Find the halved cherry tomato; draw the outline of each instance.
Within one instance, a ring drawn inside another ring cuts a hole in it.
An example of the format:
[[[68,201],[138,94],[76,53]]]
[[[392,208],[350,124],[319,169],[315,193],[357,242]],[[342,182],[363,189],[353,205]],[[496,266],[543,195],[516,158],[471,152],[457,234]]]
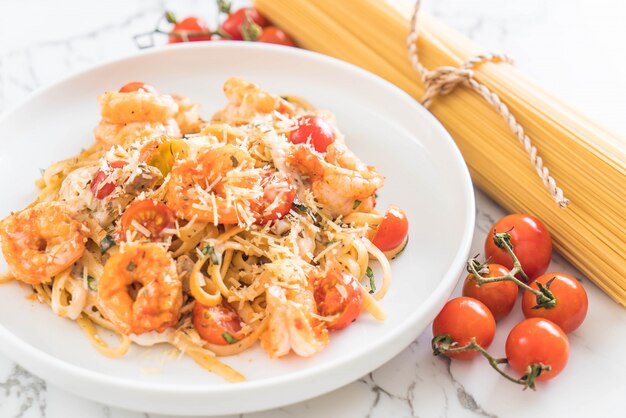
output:
[[[217,345],[228,345],[244,338],[241,328],[242,321],[240,317],[237,313],[231,306],[224,302],[222,304],[214,306],[206,306],[196,302],[193,309],[193,324],[200,337],[209,343]]]
[[[478,286],[474,274],[469,274],[465,280],[462,293],[465,296],[479,300],[487,306],[493,315],[496,321],[506,316],[512,309],[516,301],[519,290],[518,286],[514,283],[510,281],[504,281],[488,283]],[[509,273],[509,270],[499,264],[486,264],[489,273],[480,273],[484,277],[492,277],[503,276]]]
[[[372,243],[383,252],[392,252],[395,250],[401,250],[408,240],[408,220],[403,210],[394,205],[390,205],[375,233],[372,239]]]
[[[133,81],[135,82],[130,82],[126,84],[119,89],[119,92],[123,93],[134,92],[141,90],[156,95],[160,94],[155,87],[150,84],[144,82],[138,81]]]
[[[126,208],[121,218],[121,235],[122,239],[126,239],[127,233],[134,232],[140,237],[144,237],[144,233],[137,231],[137,228],[132,224],[137,223],[148,230],[150,234],[148,238],[152,241],[160,241],[163,237],[163,230],[174,228],[176,224],[176,218],[172,210],[164,204],[160,202],[156,202],[150,199],[136,201]]]
[[[289,46],[296,46],[295,41],[281,29],[274,26],[269,26],[265,28],[264,27],[263,31],[256,40],[259,42],[269,43],[282,45]]]
[[[538,290],[537,282],[541,283],[545,287],[550,280],[549,290],[555,295],[557,301],[556,306],[549,308],[544,308],[532,309],[536,304],[536,297],[528,291],[524,292],[522,303],[522,309],[526,318],[536,317],[548,319],[556,324],[566,333],[570,333],[579,327],[585,319],[588,308],[588,300],[586,292],[582,285],[573,277],[564,273],[548,273],[537,278],[530,286]]]
[[[264,191],[260,216],[257,223],[264,224],[268,222],[280,219],[287,214],[290,210],[296,194],[296,190],[292,179],[281,172],[275,172],[266,177],[262,183],[262,187]]]
[[[116,184],[112,182],[102,183],[108,179],[113,172],[117,169],[124,167],[126,163],[122,161],[112,161],[114,162],[109,162],[107,168],[105,169],[98,170],[95,174],[90,186],[91,190],[95,197],[99,199],[103,199],[113,192],[115,190]]]
[[[541,221],[529,215],[519,214],[513,214],[504,217],[495,223],[491,229],[499,233],[508,232],[511,237],[512,248],[518,258],[525,273],[532,280],[545,273],[550,263],[552,252],[552,243],[549,232]],[[494,243],[492,234],[488,234],[485,243],[485,255],[490,262],[502,265],[509,269],[513,269],[513,263],[509,254],[503,249],[498,248]]]
[[[363,303],[362,287],[352,275],[332,270],[317,282],[315,286],[314,296],[319,313],[324,316],[337,316],[333,320],[326,323],[329,330],[339,330],[346,327],[356,320],[360,313]]]
[[[543,372],[534,380],[541,381],[549,380],[559,374],[566,366],[569,356],[569,344],[567,336],[557,325],[548,320],[540,318],[530,318],[521,322],[512,329],[507,338],[505,349],[509,365],[517,372],[521,374],[527,374],[529,365],[539,363],[550,366],[552,370]]]
[[[246,14],[251,21],[262,28],[269,25],[269,21],[254,8],[242,8],[230,14],[220,27],[220,30],[229,36],[233,40],[243,40],[244,38],[242,31],[242,25],[246,19]]]
[[[300,117],[297,121],[297,128],[289,134],[289,141],[295,144],[310,143],[316,151],[323,153],[330,144],[334,142],[335,136],[332,126],[323,118],[319,116],[314,116],[309,115]]]
[[[200,18],[194,16],[190,16],[176,23],[174,27],[170,33],[174,32],[178,33],[210,32],[210,30],[205,22]],[[173,44],[187,41],[191,42],[198,41],[206,41],[211,40],[211,34],[203,34],[201,35],[190,35],[185,38],[180,36],[170,35],[168,38],[168,43]]]
[[[475,299],[467,297],[458,297],[447,302],[433,322],[432,331],[434,336],[441,335],[448,335],[457,343],[459,347],[467,345],[473,337],[481,347],[486,349],[491,343],[495,335],[495,329],[496,325],[494,317],[486,306],[481,302]],[[468,351],[455,353],[444,353],[447,357],[464,360],[468,360],[480,355],[477,351],[472,350]]]

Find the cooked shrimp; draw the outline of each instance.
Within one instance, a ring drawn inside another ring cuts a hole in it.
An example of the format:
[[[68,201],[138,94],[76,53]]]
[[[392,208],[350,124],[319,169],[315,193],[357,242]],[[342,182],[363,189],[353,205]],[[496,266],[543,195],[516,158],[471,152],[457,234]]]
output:
[[[267,328],[261,335],[260,339],[262,348],[268,353],[271,358],[276,358],[286,355],[292,350],[297,354],[303,357],[309,357],[321,351],[328,342],[328,334],[322,322],[313,316],[318,312],[312,290],[307,286],[292,283],[288,288],[277,285],[271,285],[266,292],[267,312],[270,316]]]
[[[165,124],[171,119],[173,119],[178,110],[178,106],[173,98],[168,95],[157,95],[143,91],[136,91],[127,93],[113,92],[107,92],[97,98],[101,108],[101,115],[103,120],[110,123],[121,124],[136,122],[159,122]]]
[[[97,98],[100,104],[102,120],[94,131],[96,141],[104,145],[125,145],[145,137],[152,137],[165,134],[175,136],[181,136],[179,127],[175,119],[174,119],[180,107],[170,95],[158,95],[140,90],[131,92],[108,92]]]
[[[180,129],[183,134],[195,133],[200,130],[200,125],[202,121],[199,115],[199,106],[198,104],[183,96],[173,95],[173,97],[178,106],[178,110],[174,117]]]
[[[230,77],[225,83],[223,89],[226,97],[229,103],[224,109],[216,114],[213,119],[219,121],[225,121],[233,123],[248,121],[259,114],[268,114],[274,111],[284,114],[290,115],[295,113],[295,108],[292,104],[278,96],[265,91],[255,84],[236,77]]]
[[[127,145],[144,138],[151,138],[166,135],[177,137],[181,137],[181,132],[178,125],[174,119],[170,119],[164,123],[158,122],[136,122],[119,124],[112,123],[102,120],[94,130],[95,140],[104,145],[112,146],[113,145]]]
[[[363,211],[372,209],[374,202],[374,193],[383,186],[384,179],[373,167],[365,165],[355,157],[351,157],[346,153],[338,153],[333,150],[333,143],[328,147],[333,163],[326,160],[322,154],[315,152],[309,145],[296,145],[289,148],[286,160],[288,166],[301,174],[309,177],[312,191],[318,202],[329,209],[336,215],[346,215],[357,209]]]
[[[84,254],[87,230],[85,226],[71,217],[64,205],[54,202],[41,202],[9,216],[0,222],[0,238],[2,249],[10,271],[17,279],[32,285],[49,282],[53,276],[57,275],[68,268]]]
[[[177,323],[182,303],[182,284],[178,276],[175,263],[170,254],[156,243],[130,244],[124,246],[122,250],[109,258],[104,267],[104,271],[99,283],[97,295],[98,306],[105,317],[115,324],[123,334],[139,334],[151,331],[161,332]],[[140,286],[135,295],[131,295],[135,286]]]
[[[216,224],[236,224],[240,223],[251,224],[255,221],[253,217],[254,210],[263,194],[261,187],[262,175],[263,170],[254,168],[254,161],[247,151],[232,145],[227,144],[203,149],[199,152],[195,159],[183,160],[174,165],[172,171],[167,193],[167,205],[176,212],[178,216],[188,220],[196,219],[203,222],[212,222]]]

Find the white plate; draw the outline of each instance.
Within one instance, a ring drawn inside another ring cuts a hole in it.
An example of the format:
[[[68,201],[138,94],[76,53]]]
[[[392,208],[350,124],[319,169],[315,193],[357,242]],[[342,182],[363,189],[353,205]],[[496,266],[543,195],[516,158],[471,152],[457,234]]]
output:
[[[317,396],[353,381],[391,359],[420,334],[437,313],[453,289],[468,253],[474,225],[474,198],[469,175],[460,153],[446,131],[429,113],[401,90],[369,73],[335,59],[297,49],[248,43],[218,42],[207,44],[190,44],[154,50],[93,68],[42,90],[0,120],[0,218],[27,205],[35,196],[34,181],[43,167],[74,154],[92,142],[92,130],[98,120],[97,95],[133,80],[144,80],[156,86],[160,91],[181,93],[201,102],[207,115],[224,105],[221,84],[232,74],[254,81],[272,92],[299,95],[336,114],[339,128],[345,133],[350,147],[367,163],[376,165],[387,178],[379,197],[380,209],[393,202],[405,210],[410,220],[410,242],[404,253],[392,262],[393,284],[382,305],[390,317],[382,324],[364,314],[351,328],[332,335],[330,344],[321,354],[309,359],[292,357],[272,361],[258,348],[224,360],[249,378],[245,383],[229,384],[203,370],[187,358],[170,359],[168,347],[147,349],[135,347],[123,359],[108,359],[97,352],[74,322],[55,316],[46,306],[27,300],[28,288],[13,283],[0,287],[0,350],[28,370],[69,391],[103,403],[136,410],[181,415],[211,415],[247,412],[281,406]],[[160,373],[147,373],[157,367]]]

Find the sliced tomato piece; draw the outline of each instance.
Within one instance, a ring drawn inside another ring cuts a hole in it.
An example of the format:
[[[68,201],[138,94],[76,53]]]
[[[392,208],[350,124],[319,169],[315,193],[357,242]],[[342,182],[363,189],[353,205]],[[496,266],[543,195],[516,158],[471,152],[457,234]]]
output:
[[[173,211],[163,203],[154,201],[150,199],[146,199],[133,202],[124,212],[121,219],[121,236],[124,241],[129,233],[133,233],[140,237],[144,237],[148,238],[152,241],[159,241],[163,239],[164,235],[164,230],[175,228],[176,224],[176,218]],[[147,237],[146,232],[149,234]]]
[[[390,205],[375,233],[371,242],[383,252],[391,252],[400,251],[406,244],[408,237],[408,220],[403,210],[394,205]]]
[[[285,174],[277,171],[265,177],[262,186],[264,191],[258,223],[263,224],[280,219],[289,212],[296,195],[296,191],[292,178]]]
[[[113,182],[106,181],[109,179],[116,169],[123,168],[126,164],[126,162],[120,161],[115,161],[111,162],[107,162],[107,168],[98,170],[93,177],[90,187],[92,192],[97,199],[104,199],[115,190],[116,184]]]
[[[159,93],[155,87],[150,84],[140,81],[135,81],[126,84],[119,89],[119,92],[123,93],[134,92],[141,90],[151,94],[158,95]]]
[[[214,306],[206,306],[196,302],[193,309],[193,324],[200,337],[209,343],[217,345],[225,345],[232,344],[244,338],[241,328],[242,321],[240,317],[237,313],[231,306],[224,302],[222,304]]]
[[[335,141],[335,135],[332,127],[329,122],[319,116],[307,115],[300,117],[297,121],[297,128],[289,134],[289,141],[295,144],[309,143],[313,146],[315,150],[322,153],[325,152],[328,146]]]
[[[321,316],[336,317],[327,323],[328,330],[339,330],[346,327],[356,320],[360,314],[363,303],[363,296],[362,289],[356,278],[349,274],[332,270],[316,283],[314,294],[318,310]]]

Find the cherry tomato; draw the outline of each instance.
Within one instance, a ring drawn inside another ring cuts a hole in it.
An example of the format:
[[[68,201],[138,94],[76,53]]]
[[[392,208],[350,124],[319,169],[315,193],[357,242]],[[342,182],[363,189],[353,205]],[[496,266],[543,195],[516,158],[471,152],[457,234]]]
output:
[[[403,210],[394,205],[390,205],[375,233],[372,239],[372,243],[383,252],[387,252],[403,248],[407,241],[408,237],[408,220]]]
[[[447,334],[460,346],[464,346],[468,344],[472,338],[475,338],[477,343],[485,349],[489,347],[493,340],[495,333],[496,322],[493,316],[487,307],[481,302],[475,299],[467,297],[458,297],[447,302],[433,322],[432,330],[434,336]],[[468,360],[480,355],[477,351],[472,350],[458,353],[444,353],[447,357],[464,360]]]
[[[504,217],[495,223],[491,230],[499,233],[508,231],[511,237],[512,248],[519,260],[525,273],[532,280],[545,273],[550,263],[552,252],[552,243],[549,232],[541,221],[529,215],[513,214]],[[513,262],[506,250],[498,248],[494,243],[492,234],[489,234],[485,242],[485,255],[490,262],[502,265],[509,269],[513,269]]]
[[[209,343],[217,345],[228,345],[244,338],[241,328],[242,320],[234,309],[225,302],[219,305],[213,306],[205,306],[196,302],[193,309],[193,324],[200,337]]]
[[[469,274],[465,280],[462,293],[465,296],[479,300],[487,306],[493,315],[496,321],[506,316],[512,309],[516,301],[519,289],[517,285],[510,281],[505,281],[489,283],[478,286],[474,274]],[[491,277],[504,276],[510,272],[503,266],[496,264],[488,264],[485,266],[489,269],[489,273],[480,273],[484,277]]]
[[[336,316],[336,318],[326,324],[329,330],[339,330],[346,327],[356,320],[360,313],[363,303],[363,296],[361,287],[357,280],[350,274],[334,271],[330,271],[327,275],[316,283],[314,294],[319,313],[324,316]]]
[[[542,372],[536,380],[541,381],[549,380],[557,375],[564,369],[569,357],[569,344],[567,336],[557,325],[548,320],[540,318],[530,318],[519,323],[512,329],[507,338],[505,349],[509,364],[515,371],[523,375],[527,373],[528,366],[534,363],[539,363],[550,366],[552,370]]]
[[[315,150],[322,153],[326,152],[326,148],[335,141],[335,135],[332,126],[323,118],[319,116],[309,116],[301,116],[297,121],[297,128],[289,134],[289,141],[295,144],[308,143],[312,144]]]
[[[279,219],[286,215],[290,210],[296,194],[296,190],[292,179],[281,172],[275,172],[266,177],[262,184],[262,187],[264,191],[261,214],[258,223],[262,224]]]
[[[295,41],[281,29],[274,26],[269,26],[264,28],[262,33],[256,40],[259,42],[269,43],[282,45],[289,46],[296,46]]]
[[[190,16],[176,23],[174,27],[170,33],[175,32],[177,33],[210,32],[210,30],[205,22],[201,19],[194,16]],[[211,40],[211,34],[206,34],[204,35],[189,35],[186,40],[184,37],[170,35],[167,42],[171,44],[189,41],[191,42],[196,41],[206,41]]]
[[[269,21],[254,8],[242,8],[230,14],[222,24],[220,28],[221,31],[230,36],[231,40],[243,40],[242,25],[246,19],[246,13],[251,21],[263,28],[269,25]]]
[[[141,90],[155,95],[159,94],[155,87],[150,84],[144,82],[138,81],[133,81],[135,82],[130,82],[126,84],[119,89],[119,92],[125,93],[129,92],[133,92]]]
[[[580,282],[570,275],[563,273],[548,273],[537,278],[530,286],[538,290],[537,281],[545,286],[552,279],[549,289],[554,295],[557,300],[556,306],[549,308],[544,308],[532,309],[536,304],[536,297],[530,292],[526,291],[523,296],[522,303],[522,309],[526,318],[536,317],[548,319],[556,324],[566,333],[570,333],[579,327],[585,319],[588,308],[588,300],[586,292]]]
[[[135,222],[147,229],[150,233],[149,239],[152,241],[160,241],[163,237],[163,230],[168,229],[175,228],[176,223],[176,219],[172,210],[164,204],[150,199],[136,201],[126,208],[121,218],[121,235],[124,240],[129,232],[135,232],[139,238],[145,235],[138,231],[134,225]]]
[[[95,174],[90,186],[91,190],[95,197],[99,199],[103,199],[113,192],[115,190],[116,184],[112,182],[102,183],[108,179],[113,172],[117,169],[124,167],[126,163],[122,161],[114,161],[108,163],[108,167],[103,170],[98,170]]]

